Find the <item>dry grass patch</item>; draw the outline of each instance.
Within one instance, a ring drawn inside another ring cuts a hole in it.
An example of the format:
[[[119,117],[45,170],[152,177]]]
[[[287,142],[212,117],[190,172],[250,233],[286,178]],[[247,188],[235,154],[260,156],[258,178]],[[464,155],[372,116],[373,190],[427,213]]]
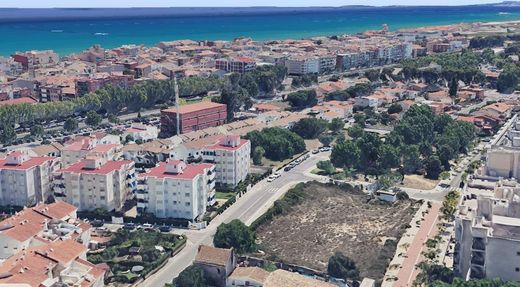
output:
[[[301,203],[291,207],[289,212],[257,227],[257,235],[260,242],[260,248],[266,253],[266,257],[277,260],[306,266],[326,272],[329,257],[336,251],[340,251],[354,260],[359,268],[362,277],[368,277],[381,280],[389,263],[395,252],[396,244],[404,232],[404,228],[411,220],[416,210],[414,202],[410,201],[402,201],[392,205],[369,199],[367,195],[352,188],[339,187],[313,182],[305,185],[303,199]]]

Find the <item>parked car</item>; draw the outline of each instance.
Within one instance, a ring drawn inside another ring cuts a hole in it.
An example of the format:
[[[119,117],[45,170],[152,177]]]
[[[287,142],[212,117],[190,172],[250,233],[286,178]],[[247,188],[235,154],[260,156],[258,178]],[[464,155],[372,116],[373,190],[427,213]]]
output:
[[[123,229],[126,230],[127,230],[131,231],[136,229],[136,225],[133,223],[126,223],[123,225]]]
[[[167,225],[163,225],[159,227],[159,230],[162,232],[170,232],[171,230],[171,226]]]
[[[312,150],[312,154],[318,154],[320,151],[321,150]]]
[[[92,227],[98,228],[103,226],[104,224],[105,223],[101,220],[93,220],[91,223]]]
[[[267,182],[271,182],[275,180],[276,178],[272,175],[271,175],[267,178]]]
[[[290,166],[286,166],[284,169],[285,172],[287,172],[291,170],[293,168]]]

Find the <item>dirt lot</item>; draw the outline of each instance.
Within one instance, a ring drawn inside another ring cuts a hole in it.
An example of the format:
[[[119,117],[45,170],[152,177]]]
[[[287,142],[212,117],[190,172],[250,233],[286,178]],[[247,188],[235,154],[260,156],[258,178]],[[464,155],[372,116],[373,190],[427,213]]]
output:
[[[264,224],[257,229],[257,235],[260,242],[260,247],[265,253],[267,258],[306,266],[322,271],[326,271],[328,259],[335,251],[340,251],[354,260],[357,265],[362,277],[369,277],[375,279],[382,279],[387,266],[395,252],[395,246],[404,231],[405,226],[410,222],[416,209],[410,201],[397,202],[394,206],[373,200],[367,203],[368,196],[362,193],[317,183],[308,183],[304,191],[305,199],[301,204],[294,206],[288,214],[276,217],[270,222]]]
[[[427,179],[422,176],[418,175],[405,175],[405,180],[404,178],[403,185],[404,187],[417,189],[428,190],[435,188],[439,181],[440,180],[433,180]]]

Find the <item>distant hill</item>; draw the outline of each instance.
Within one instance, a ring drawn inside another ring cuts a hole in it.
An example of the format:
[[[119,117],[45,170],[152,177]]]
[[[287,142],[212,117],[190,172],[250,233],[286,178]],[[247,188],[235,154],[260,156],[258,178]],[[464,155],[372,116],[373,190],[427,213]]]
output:
[[[38,9],[6,8],[0,8],[0,22],[17,22],[47,20],[80,19],[105,18],[122,18],[174,16],[203,16],[226,15],[240,15],[302,13],[336,11],[340,10],[373,9],[396,9],[405,7],[410,8],[419,8],[422,6],[392,6],[380,7],[360,5],[348,5],[350,6],[332,7],[271,7],[267,6],[249,7],[189,7],[139,8],[60,8]],[[507,1],[500,3],[490,4],[468,5],[469,6],[520,7],[520,1]]]

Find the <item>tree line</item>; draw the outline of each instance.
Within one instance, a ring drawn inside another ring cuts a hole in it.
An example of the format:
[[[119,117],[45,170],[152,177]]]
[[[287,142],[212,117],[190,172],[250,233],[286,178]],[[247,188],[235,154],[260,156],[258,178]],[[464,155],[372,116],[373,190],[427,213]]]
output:
[[[378,136],[372,133],[366,133],[361,129],[349,130],[349,135],[354,138],[349,141],[340,142],[332,149],[331,162],[337,167],[348,169],[353,169],[366,174],[381,175],[394,168],[400,168],[403,173],[408,174],[418,172],[426,173],[427,178],[437,179],[443,170],[449,170],[450,166],[449,161],[455,158],[461,153],[465,153],[476,137],[475,127],[470,123],[455,121],[447,114],[435,115],[430,107],[414,105],[404,114],[403,118],[396,123],[393,130],[384,141]]]

